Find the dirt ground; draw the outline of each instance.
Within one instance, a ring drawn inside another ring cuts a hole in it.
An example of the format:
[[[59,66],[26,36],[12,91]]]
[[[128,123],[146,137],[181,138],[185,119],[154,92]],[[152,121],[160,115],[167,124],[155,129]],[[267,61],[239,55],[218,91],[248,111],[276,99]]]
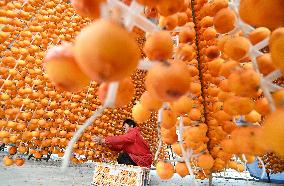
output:
[[[52,160],[47,163],[45,161],[39,162],[33,160],[29,160],[21,167],[11,166],[9,167],[3,166],[2,162],[0,164],[0,186],[73,186],[77,185],[82,186],[90,186],[92,181],[93,169],[94,171],[94,165],[85,165],[69,167],[66,172],[62,172],[60,168],[60,162],[52,161]],[[166,181],[160,180],[153,169],[151,172],[151,178],[150,185],[153,186],[184,186],[193,185],[192,181],[189,176],[182,179],[178,175],[174,175],[172,179]],[[213,178],[213,184],[217,186],[267,186],[271,185],[276,186],[276,184],[271,184],[251,181],[230,179],[218,178]],[[239,173],[230,172],[218,176],[233,177],[240,177]],[[198,185],[203,186],[208,185],[208,180],[204,180],[202,181],[198,181]],[[0,160],[2,161],[3,153],[0,153]],[[246,176],[250,179],[248,175],[244,175]]]

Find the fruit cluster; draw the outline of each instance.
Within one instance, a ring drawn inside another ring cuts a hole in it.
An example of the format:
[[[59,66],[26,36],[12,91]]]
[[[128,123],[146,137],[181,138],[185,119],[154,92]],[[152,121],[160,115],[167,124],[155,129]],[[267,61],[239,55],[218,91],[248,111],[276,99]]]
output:
[[[201,1],[181,1],[179,5],[170,4],[165,0],[153,4],[143,1],[144,5],[149,6],[145,10],[146,16],[158,19],[160,27],[171,31],[167,32],[163,31],[150,34],[145,43],[144,52],[150,60],[162,62],[148,71],[145,81],[148,99],[152,100],[150,104],[141,97],[141,102],[133,107],[133,116],[137,121],[146,119],[152,109],[159,109],[164,101],[171,105],[165,109],[161,116],[161,135],[164,142],[172,145],[174,151],[178,156],[183,156],[184,160],[188,159],[182,151],[189,150],[193,151],[193,155],[186,164],[180,162],[176,166],[176,172],[183,176],[190,172],[190,165],[198,168],[193,171],[197,178],[209,177],[212,172],[222,171],[226,168],[231,168],[241,172],[244,171],[244,165],[233,159],[234,155],[238,156],[244,163],[250,163],[254,161],[255,157],[272,151],[283,157],[283,126],[280,117],[283,111],[281,103],[283,88],[272,82],[282,76],[282,67],[281,58],[283,49],[280,45],[283,32],[283,28],[278,28],[283,23],[283,19],[277,18],[273,13],[274,20],[268,23],[264,21],[263,15],[254,15],[255,19],[249,16],[249,11],[245,8],[253,6],[251,1],[232,2],[225,0]],[[161,161],[157,165],[158,175],[165,180],[173,176],[174,168],[172,164]],[[183,118],[185,127],[183,129],[182,137],[183,143],[174,144],[178,139],[175,121]],[[193,75],[187,70],[195,68],[192,62],[193,52],[197,53],[197,74]],[[275,1],[269,3],[262,1],[257,8],[262,10],[263,6],[274,7],[281,2]],[[174,49],[170,37],[178,35],[180,45]],[[191,113],[196,105],[199,105],[199,119],[193,119]],[[185,22],[179,17],[184,11],[193,13]],[[191,103],[195,100],[191,96],[197,90],[201,96],[198,103]],[[191,66],[178,68],[181,59]],[[256,28],[251,27],[246,23],[263,26]],[[190,33],[190,29],[195,29],[196,36]],[[166,15],[162,8],[171,12]],[[196,45],[192,44],[192,38],[196,40]],[[277,11],[282,11],[283,7],[278,7]],[[187,4],[187,9],[182,6]],[[197,85],[201,88],[194,89]],[[266,14],[272,13],[266,10]]]
[[[78,90],[77,83],[85,85],[82,91],[73,93],[64,91],[59,86],[55,88],[49,79],[49,71],[61,73],[57,78],[61,78],[65,70],[64,61],[60,65],[52,68],[52,63],[45,65],[46,71],[43,66],[46,50],[53,45],[58,45],[65,42],[73,42],[75,37],[82,28],[89,24],[91,19],[78,16],[72,6],[66,1],[52,1],[1,1],[0,21],[1,27],[0,35],[1,41],[0,47],[1,53],[0,74],[1,99],[0,118],[0,139],[3,143],[12,145],[10,156],[3,159],[5,165],[11,165],[13,157],[17,163],[17,156],[23,154],[33,154],[35,158],[39,158],[50,153],[57,154],[62,157],[66,147],[73,134],[101,103],[97,95],[98,85],[82,75],[80,80],[80,72],[73,69],[77,79],[73,82],[62,82],[63,89],[71,83],[72,91]],[[105,147],[95,144],[91,138],[94,134],[104,136],[122,134],[122,120],[131,117],[131,109],[133,104],[141,95],[144,91],[144,80],[145,72],[138,70],[131,76],[129,81],[133,86],[133,96],[130,103],[121,108],[105,109],[102,116],[93,123],[74,146],[74,156],[71,160],[76,163],[81,163],[88,160],[99,161],[104,159],[115,160],[116,154]],[[152,149],[156,149],[156,121],[154,113],[150,120],[140,126],[142,134],[149,143]],[[142,44],[144,36],[141,32],[137,31],[136,38]],[[77,159],[83,154],[85,158]],[[72,66],[67,67],[72,70]]]
[[[245,8],[252,6],[251,1],[241,1],[239,7],[236,2],[231,2],[220,0],[204,3],[200,3],[195,10],[197,20],[199,19],[199,44],[201,56],[201,61],[204,71],[204,83],[207,97],[206,102],[207,117],[209,128],[208,136],[209,138],[209,150],[211,154],[215,159],[216,166],[213,167],[213,171],[220,171],[226,166],[240,171],[244,170],[243,166],[230,160],[233,154],[237,155],[246,163],[250,163],[254,160],[254,156],[260,155],[270,151],[276,152],[279,156],[283,156],[282,141],[281,136],[283,133],[279,131],[284,126],[277,122],[275,117],[280,115],[283,109],[279,101],[284,98],[280,95],[284,88],[272,83],[273,80],[278,78],[282,75],[276,68],[281,68],[278,57],[279,55],[274,46],[278,44],[281,34],[282,28],[274,29],[280,25],[281,19],[274,19],[275,23],[267,25],[260,20],[255,19],[253,25],[260,25],[263,27],[253,28],[246,24],[252,24],[246,19],[250,19],[249,14]],[[260,9],[260,5],[270,7],[280,2],[275,1],[270,3],[262,1],[256,8]],[[262,49],[269,44],[269,52],[262,53]],[[274,78],[268,80],[269,76]],[[208,38],[214,35],[214,38]]]
[[[284,161],[283,157],[282,159],[278,156],[273,153],[269,153],[265,155],[262,158],[264,162],[266,170],[269,173],[275,174],[278,173],[282,173],[284,170]],[[262,166],[263,165],[259,164],[259,167],[262,168]]]

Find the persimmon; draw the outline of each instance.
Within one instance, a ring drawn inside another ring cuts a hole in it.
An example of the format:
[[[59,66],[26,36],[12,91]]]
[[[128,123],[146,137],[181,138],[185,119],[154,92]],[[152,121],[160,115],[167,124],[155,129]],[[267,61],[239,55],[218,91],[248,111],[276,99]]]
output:
[[[121,107],[126,105],[131,101],[134,94],[134,85],[131,79],[130,78],[126,78],[120,81],[119,80],[119,84],[116,96],[114,105],[117,107]],[[99,88],[98,91],[98,96],[101,102],[104,103],[108,90],[109,84],[107,83],[102,83]]]
[[[31,134],[32,137],[38,138],[40,134],[39,131],[32,131]]]
[[[198,143],[202,143],[202,141],[207,141],[207,139],[205,139],[206,134],[207,130],[205,130],[198,126],[193,126],[195,127],[190,127],[185,129],[183,135],[183,136],[185,139],[185,143],[187,146],[188,147],[193,143],[197,143],[197,145],[199,145]]]
[[[182,177],[184,177],[188,175],[189,173],[188,169],[185,163],[182,163],[178,162],[175,166],[175,170],[177,174],[178,174]]]
[[[157,9],[154,7],[146,6],[144,10],[144,13],[147,18],[156,18],[158,15]]]
[[[171,136],[163,136],[162,134],[162,139],[165,144],[170,145],[171,145],[177,142],[178,138],[178,136],[177,135]]]
[[[178,24],[178,16],[176,14],[172,14],[174,15],[163,17],[165,16],[160,16],[159,19],[159,27],[165,30],[173,30]]]
[[[232,139],[225,139],[221,141],[220,144],[221,147],[217,147],[220,148],[224,151],[224,152],[233,154],[233,153],[235,150],[235,145]],[[218,156],[216,155],[215,154],[215,153],[219,153],[214,151],[214,156]],[[211,153],[213,154],[212,150]]]
[[[253,110],[249,113],[250,114],[245,115],[245,120],[248,122],[254,123],[259,122],[261,122],[261,118],[262,120],[261,116],[257,111]]]
[[[6,156],[3,158],[3,162],[5,166],[10,166],[14,164],[14,160],[10,157],[9,156]]]
[[[267,53],[263,54],[263,55],[256,58],[258,66],[258,67],[260,71],[263,75],[267,75],[272,72],[277,68],[275,64],[274,64],[270,54],[268,53]]]
[[[144,108],[142,104],[138,104],[134,105],[134,106],[132,110],[132,115],[135,121],[141,123],[139,122],[144,122],[148,120],[150,118],[151,114],[151,112],[145,108]]]
[[[46,55],[45,60],[44,66],[49,78],[55,85],[57,87],[64,90],[75,92],[81,91],[84,87],[88,85],[90,81],[88,77],[82,72],[76,63],[73,52],[73,46],[69,45],[65,44],[67,45],[63,45],[52,48],[48,50]]]
[[[173,102],[171,105],[172,110],[177,114],[179,115],[183,115],[189,112],[192,108],[192,104],[193,104],[191,99],[190,98],[186,96],[182,96],[182,97],[178,99],[179,100]]]
[[[225,61],[221,58],[217,58],[213,60],[208,63],[208,69],[211,75],[214,76],[218,76],[222,65],[224,62]]]
[[[217,139],[218,141],[225,138],[227,135],[228,134],[224,131],[222,126],[218,126],[213,130],[209,130],[208,135],[209,138],[213,139]],[[225,121],[220,121],[223,122]]]
[[[269,43],[270,54],[271,54],[272,59],[276,66],[277,66],[282,70],[284,70],[284,64],[283,62],[284,56],[283,54],[284,48],[282,44],[284,39],[284,27],[280,27],[282,28],[278,28],[272,32]]]
[[[230,92],[220,91],[219,92],[217,96],[218,100],[220,101],[224,101],[233,96],[235,94],[229,91]]]
[[[7,127],[12,129],[16,128],[17,124],[17,123],[12,121],[8,121],[7,126]]]
[[[189,67],[188,65],[188,69],[190,73],[191,78],[192,77],[197,76],[199,73],[198,68],[194,66],[190,65]]]
[[[5,32],[1,31],[0,34],[0,42],[3,43],[4,43],[4,42],[9,36],[9,34]]]
[[[219,111],[218,111],[213,115],[215,119],[219,122],[226,121],[228,121],[232,119],[232,116],[226,113],[225,111],[221,110]]]
[[[198,95],[200,95],[201,91],[201,84],[197,82],[192,82],[190,86],[190,93]]]
[[[224,35],[223,37],[219,38],[218,37],[217,46],[220,51],[224,51],[225,44],[228,39],[232,38],[232,36],[228,35]]]
[[[187,26],[191,28],[194,28],[195,26],[195,24],[193,22],[189,22],[184,25],[186,28]],[[191,10],[190,9],[190,11],[191,11]]]
[[[193,42],[195,38],[195,30],[193,28],[186,26],[184,27],[182,27],[179,33],[179,42],[182,43],[186,43]]]
[[[161,135],[167,138],[175,138],[177,136],[176,131],[176,127],[175,126],[169,129],[166,129],[162,127],[161,130]]]
[[[206,9],[208,12],[210,16],[214,16],[218,11],[224,8],[227,8],[228,6],[228,1],[226,0],[215,0],[208,2],[208,5],[210,6],[206,7]]]
[[[204,143],[200,143],[200,144],[197,148],[193,149],[194,154],[197,154],[205,152],[207,149],[207,145],[204,141]]]
[[[22,133],[22,137],[23,141],[27,141],[31,139],[32,137],[30,132],[28,131]]]
[[[141,103],[143,106],[144,107],[151,111],[155,111],[162,107],[162,102],[152,97],[150,93],[146,91],[146,92],[143,93],[140,99]]]
[[[217,35],[217,33],[215,29],[211,27],[209,27],[205,29],[205,32],[204,30],[202,37],[203,35],[204,39],[208,41],[211,40],[215,39]]]
[[[202,19],[200,22],[200,26],[205,28],[213,26],[213,17],[207,16],[203,18]]]
[[[189,117],[187,116],[183,116],[183,125],[186,126],[190,126],[192,123]],[[176,124],[178,127],[179,124],[180,118],[179,117]]]
[[[226,100],[224,102],[223,108],[225,112],[229,114],[234,116],[239,115],[245,115],[250,113],[254,108],[254,103],[252,99],[244,97],[240,97],[234,96],[230,98],[229,98]]]
[[[247,163],[250,164],[254,162],[256,158],[254,157],[256,156],[250,155],[244,155]],[[241,160],[244,161],[243,157],[240,157]]]
[[[220,91],[218,87],[212,87],[214,86],[210,87],[207,89],[208,96],[209,95],[216,97],[218,95],[219,91]]]
[[[237,171],[242,172],[246,171],[245,170],[245,168],[243,164],[237,164]]]
[[[8,149],[8,153],[11,155],[13,155],[17,153],[17,147],[13,146],[12,146]]]
[[[219,51],[217,46],[211,46],[207,48],[205,52],[205,54],[208,58],[213,59],[219,57],[220,53],[220,51]]]
[[[162,120],[161,127],[166,128],[164,129],[169,129],[175,126],[176,122],[176,117],[177,117],[173,111],[169,110],[164,110],[162,116]]]
[[[23,146],[19,146],[18,149],[18,151],[22,154],[26,153],[28,151],[27,147]]]
[[[240,1],[239,11],[240,17],[242,20],[248,24],[253,25],[257,27],[266,27],[273,30],[279,27],[283,26],[284,22],[284,9],[282,5],[282,1],[280,0],[274,0],[270,1],[262,0],[244,0]]]
[[[188,0],[184,0],[181,6],[180,11],[181,12],[187,12],[187,14],[188,14],[187,10],[188,12],[189,7],[191,7],[191,2]],[[190,17],[192,16],[187,16]]]
[[[265,153],[267,150],[267,144],[263,142],[263,132],[262,128],[255,126],[249,126],[247,127],[240,127],[235,130],[231,133],[231,139],[233,140],[233,144],[234,148],[233,147],[234,152],[231,152],[237,154],[259,155]]]
[[[196,121],[196,120],[200,120],[201,118],[201,113],[199,109],[197,108],[192,108],[189,113],[188,115],[190,119]]]
[[[100,15],[100,6],[104,0],[91,0],[93,1],[85,0],[71,0],[71,4],[75,10],[78,14],[84,17],[94,18],[98,18]]]
[[[238,66],[238,62],[233,60],[229,60],[221,64],[220,62],[219,62],[221,65],[219,72],[219,75],[228,78],[230,74],[234,71],[235,71]]]
[[[213,102],[212,111],[215,112],[221,110],[223,110],[223,102],[219,101],[214,103]]]
[[[22,166],[24,164],[25,160],[22,158],[16,158],[14,161],[17,166]]]
[[[193,47],[192,46],[188,44],[183,44],[185,45],[180,45],[176,50],[176,54],[175,54],[178,60],[179,59],[186,61],[189,61],[193,59],[195,55],[195,51]]]
[[[224,48],[223,50],[225,54],[229,57],[234,60],[239,60],[243,58],[248,54],[250,47],[250,42],[247,38],[239,36],[235,36],[237,37],[229,38],[225,41]]]
[[[268,28],[263,27],[259,27],[257,28],[251,32],[250,33],[248,37],[251,43],[254,45],[267,38],[270,36],[271,32]]]
[[[177,13],[178,19],[178,26],[182,26],[186,24],[188,21],[188,17],[186,12],[179,12]]]
[[[221,147],[224,151],[228,153],[232,153],[232,155],[235,151],[235,145],[232,139],[225,139],[220,142]]]
[[[195,139],[193,140],[189,137],[187,137],[183,140],[185,140],[185,144],[187,148],[193,149],[194,151],[204,144],[201,140],[201,142],[197,142],[197,140]]]
[[[185,0],[178,0],[174,1],[168,0],[164,0],[160,2],[159,2],[156,7],[157,7],[158,13],[163,16],[169,16],[174,14],[181,10],[182,6],[180,5],[183,5],[184,1]]]
[[[186,10],[185,11],[185,12],[187,15],[190,21],[192,18],[192,12],[191,8],[188,8],[191,6],[188,6]],[[185,1],[185,3],[189,4],[190,2],[189,1]],[[191,21],[191,23],[192,23],[192,22]],[[187,24],[186,23],[186,25],[187,25]]]
[[[174,153],[178,155],[178,156],[182,156],[182,152],[181,147],[179,143],[176,143],[171,146]]]
[[[19,136],[17,135],[10,135],[10,139],[9,137],[10,142],[15,144],[19,139]]]
[[[240,70],[234,71],[229,77],[230,90],[236,94],[237,95],[242,96],[246,96],[255,97],[258,95],[258,91],[260,84],[260,78],[259,76],[254,70],[250,69],[245,70],[241,69]]]
[[[270,109],[268,101],[266,98],[260,98],[262,99],[258,99],[255,103],[255,110],[259,113],[264,116],[270,113]]]
[[[214,17],[213,21],[214,27],[215,28],[217,32],[222,33],[222,34],[227,33],[231,31],[235,28],[236,20],[236,16],[234,12],[234,11],[229,8],[222,8],[224,9],[219,10]]]
[[[9,25],[5,25],[2,29],[3,32],[13,32],[14,31],[14,27]]]
[[[228,167],[232,169],[237,170],[238,166],[237,162],[233,161],[229,161],[228,163]]]
[[[130,33],[119,25],[111,21],[103,20],[97,20],[97,21],[87,26],[77,37],[75,43],[75,53],[74,51],[75,58],[82,71],[88,75],[92,80],[99,82],[106,81],[104,82],[117,81],[129,76],[136,68],[140,57],[139,49],[134,39]],[[96,50],[92,49],[96,48]]]
[[[173,176],[174,172],[174,167],[171,163],[167,163],[162,161],[159,161],[156,166],[157,173],[160,178],[166,180],[166,179],[170,179]]]
[[[165,63],[157,64],[152,68],[148,71],[148,73],[146,77],[145,83],[147,91],[155,98],[156,98],[162,101],[174,101],[178,99],[188,92],[190,87],[190,81],[189,72],[184,63],[177,61],[175,62],[169,63]]]
[[[237,126],[234,122],[228,121],[223,121],[222,124],[222,128],[225,132],[229,134],[237,128]]]
[[[37,150],[34,154],[34,157],[38,159],[42,157],[42,154],[38,151]]]
[[[263,136],[262,141],[263,139],[264,143],[268,145],[269,149],[273,150],[276,153],[283,157],[284,157],[284,150],[283,146],[284,142],[283,133],[284,132],[283,125],[283,117],[284,112],[283,108],[278,108],[276,111],[271,113],[265,120],[263,126]]]
[[[137,0],[137,2],[145,6],[153,7],[160,3],[162,1],[160,0]]]
[[[212,168],[214,164],[214,160],[210,154],[203,154],[205,155],[201,155],[197,158],[197,162],[198,166],[204,169],[210,169]]]
[[[173,52],[173,42],[170,33],[166,31],[161,31],[153,33],[146,39],[146,41],[143,50],[148,58],[151,60],[155,60],[160,61],[166,60],[172,56]]]

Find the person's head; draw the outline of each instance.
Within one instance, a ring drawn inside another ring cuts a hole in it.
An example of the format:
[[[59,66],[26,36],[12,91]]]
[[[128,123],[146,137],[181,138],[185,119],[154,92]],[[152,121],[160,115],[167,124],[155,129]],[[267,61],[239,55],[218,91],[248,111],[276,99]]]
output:
[[[134,121],[130,119],[126,119],[123,123],[123,125],[125,132],[127,132],[129,128],[135,128],[136,126],[136,125],[135,121]]]

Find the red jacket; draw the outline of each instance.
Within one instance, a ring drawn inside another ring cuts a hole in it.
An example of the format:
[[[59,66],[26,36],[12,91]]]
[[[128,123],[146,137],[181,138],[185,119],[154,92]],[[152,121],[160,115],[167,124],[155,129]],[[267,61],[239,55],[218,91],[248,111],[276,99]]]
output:
[[[150,167],[153,159],[152,155],[150,151],[150,148],[146,141],[143,138],[138,128],[129,128],[126,134],[117,136],[111,136],[106,138],[106,143],[110,148],[111,149],[117,151],[123,151],[127,153],[128,153],[131,158],[138,166],[151,168]]]

